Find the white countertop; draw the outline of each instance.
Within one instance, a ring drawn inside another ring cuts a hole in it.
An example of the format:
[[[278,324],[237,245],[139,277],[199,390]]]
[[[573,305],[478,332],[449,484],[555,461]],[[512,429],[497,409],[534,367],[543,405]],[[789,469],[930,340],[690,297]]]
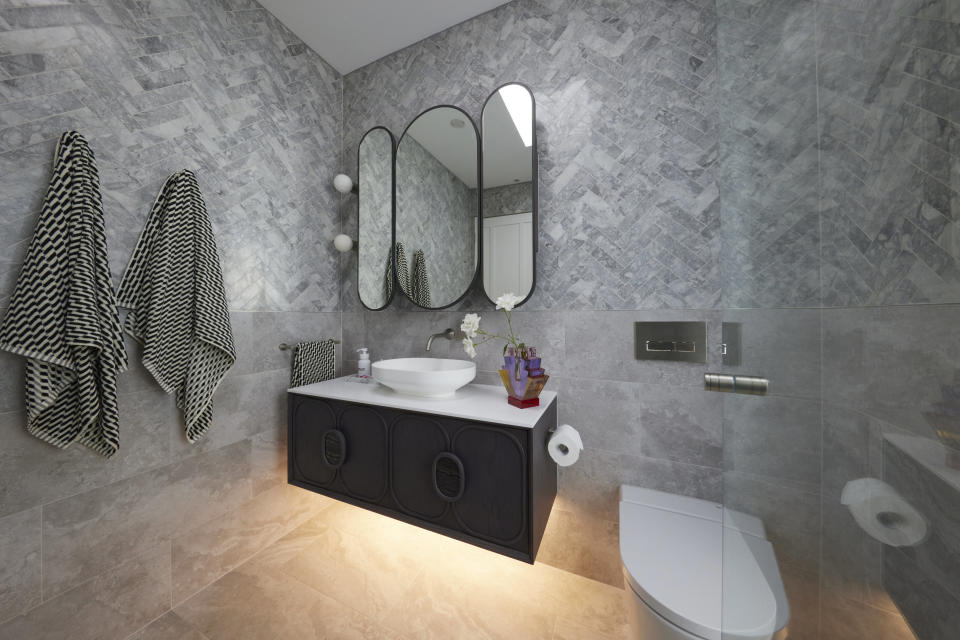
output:
[[[426,398],[402,395],[372,380],[366,384],[348,381],[346,377],[289,389],[289,393],[399,409],[525,428],[533,428],[556,397],[556,392],[543,391],[540,396],[540,406],[521,409],[508,404],[506,390],[501,386],[470,384],[459,389],[453,398]]]

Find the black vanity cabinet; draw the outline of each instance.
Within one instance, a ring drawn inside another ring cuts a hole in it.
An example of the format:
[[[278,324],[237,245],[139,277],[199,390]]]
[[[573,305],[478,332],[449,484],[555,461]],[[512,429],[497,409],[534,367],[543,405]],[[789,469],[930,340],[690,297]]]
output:
[[[288,407],[288,479],[291,484],[326,495],[529,562],[534,561],[556,493],[557,467],[547,454],[546,442],[556,425],[556,400],[552,400],[532,429],[290,393]]]

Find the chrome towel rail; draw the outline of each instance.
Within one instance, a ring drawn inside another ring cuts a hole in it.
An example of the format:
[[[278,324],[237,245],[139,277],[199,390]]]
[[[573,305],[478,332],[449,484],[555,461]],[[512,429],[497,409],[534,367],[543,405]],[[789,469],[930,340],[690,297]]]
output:
[[[279,348],[281,351],[292,350],[293,346],[286,343],[280,343]],[[334,344],[339,344],[342,342],[339,340],[333,340]]]

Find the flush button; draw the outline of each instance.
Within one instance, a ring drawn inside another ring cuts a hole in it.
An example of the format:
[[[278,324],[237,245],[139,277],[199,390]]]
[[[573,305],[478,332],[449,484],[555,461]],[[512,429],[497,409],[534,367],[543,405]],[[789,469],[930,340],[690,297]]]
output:
[[[635,356],[637,360],[654,360],[705,363],[707,350],[706,322],[635,322]]]

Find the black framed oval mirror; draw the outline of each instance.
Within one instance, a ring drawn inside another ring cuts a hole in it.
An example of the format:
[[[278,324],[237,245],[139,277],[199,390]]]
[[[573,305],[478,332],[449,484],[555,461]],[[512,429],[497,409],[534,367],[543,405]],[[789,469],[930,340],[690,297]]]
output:
[[[377,126],[365,133],[358,147],[358,267],[357,278],[358,294],[362,304],[369,310],[382,310],[388,306],[394,296],[395,280],[392,265],[392,248],[394,244],[394,164],[395,142],[392,133],[384,127]]]
[[[535,288],[538,217],[538,169],[535,102],[532,92],[520,83],[508,83],[495,90],[485,102],[482,113],[482,217],[482,244],[483,288],[490,301],[511,292],[525,302]]]
[[[394,257],[399,287],[417,306],[432,309],[441,309],[455,304],[466,295],[476,278],[479,264],[480,158],[479,134],[471,118],[458,107],[440,105],[424,111],[405,130],[397,145],[395,164],[396,189],[395,244]]]

